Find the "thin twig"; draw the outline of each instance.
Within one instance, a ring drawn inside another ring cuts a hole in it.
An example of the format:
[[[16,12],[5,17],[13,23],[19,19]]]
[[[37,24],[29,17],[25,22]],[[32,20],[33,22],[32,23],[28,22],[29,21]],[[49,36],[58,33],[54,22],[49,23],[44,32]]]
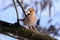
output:
[[[17,19],[17,23],[19,23],[19,19],[18,12],[15,1],[13,0],[13,3],[16,11]]]
[[[17,2],[22,9],[25,16],[26,16],[25,11],[22,5],[19,1],[20,0],[17,0]]]

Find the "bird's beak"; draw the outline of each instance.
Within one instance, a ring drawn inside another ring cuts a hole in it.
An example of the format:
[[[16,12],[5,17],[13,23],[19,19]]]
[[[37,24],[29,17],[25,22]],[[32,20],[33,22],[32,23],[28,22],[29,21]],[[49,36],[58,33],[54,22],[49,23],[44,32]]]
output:
[[[27,11],[26,14],[27,15],[31,12]]]

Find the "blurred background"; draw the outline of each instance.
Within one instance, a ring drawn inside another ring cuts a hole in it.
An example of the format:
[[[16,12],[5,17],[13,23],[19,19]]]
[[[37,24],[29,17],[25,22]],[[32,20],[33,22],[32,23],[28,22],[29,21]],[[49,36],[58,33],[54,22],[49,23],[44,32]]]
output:
[[[59,37],[60,39],[60,0],[19,0],[23,6],[26,12],[28,10],[26,9],[33,8],[34,8],[36,12],[36,16],[37,20],[36,21],[35,26],[39,31],[39,32],[43,33],[48,34],[52,37],[56,38],[56,39],[60,40]],[[12,0],[0,0],[0,20],[1,20],[11,23],[15,23],[17,21],[16,12],[14,7],[13,2]],[[17,8],[18,8],[19,15],[19,19],[23,19],[24,17],[24,16],[23,12],[21,8],[16,1],[17,0],[15,0]],[[12,38],[11,37],[1,34],[0,34],[0,39],[3,40],[18,40],[14,38]],[[23,26],[22,22],[19,23]]]

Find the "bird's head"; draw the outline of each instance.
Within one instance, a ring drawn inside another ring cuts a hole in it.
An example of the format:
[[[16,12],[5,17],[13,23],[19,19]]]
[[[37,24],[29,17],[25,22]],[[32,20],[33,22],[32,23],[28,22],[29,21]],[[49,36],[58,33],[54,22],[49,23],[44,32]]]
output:
[[[26,14],[31,16],[35,15],[35,10],[33,8],[29,8]]]

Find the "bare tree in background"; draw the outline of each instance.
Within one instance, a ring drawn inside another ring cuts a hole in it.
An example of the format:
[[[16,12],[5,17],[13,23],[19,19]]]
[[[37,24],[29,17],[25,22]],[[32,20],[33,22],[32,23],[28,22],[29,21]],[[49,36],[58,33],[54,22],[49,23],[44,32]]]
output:
[[[53,4],[51,0],[48,0],[49,8],[49,13],[50,21],[49,19],[48,23],[51,23],[52,20],[51,15],[51,8]]]

